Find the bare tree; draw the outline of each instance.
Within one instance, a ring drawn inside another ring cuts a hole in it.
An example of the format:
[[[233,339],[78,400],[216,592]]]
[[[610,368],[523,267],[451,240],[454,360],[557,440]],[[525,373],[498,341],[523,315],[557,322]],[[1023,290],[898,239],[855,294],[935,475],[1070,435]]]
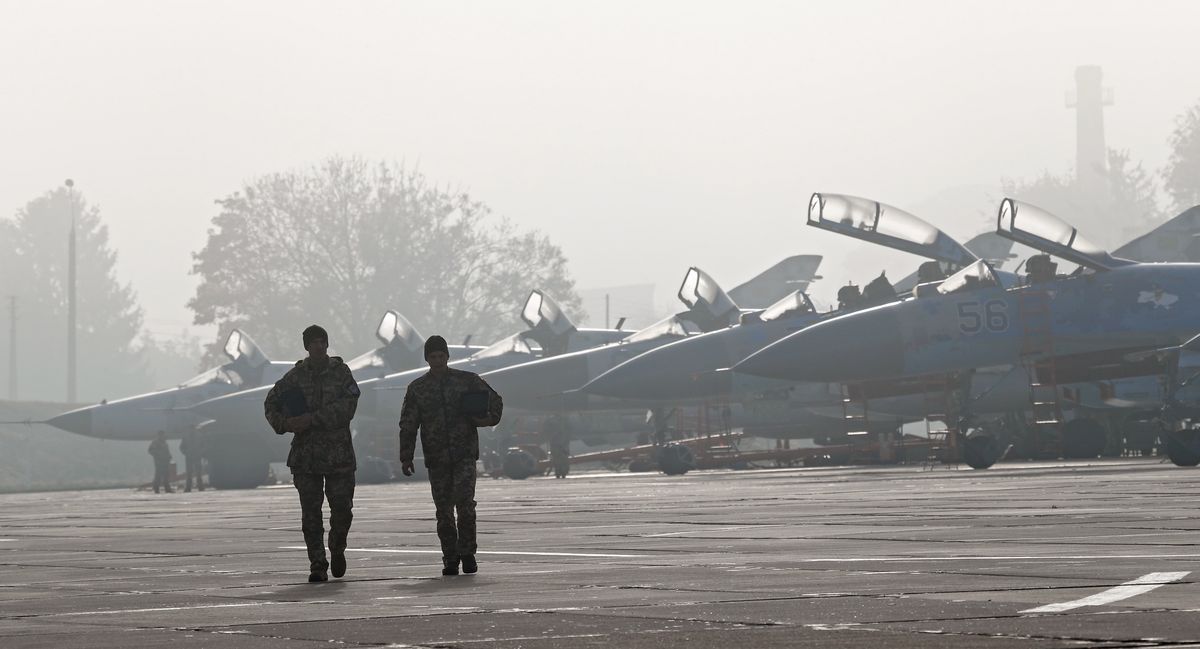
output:
[[[427,335],[438,332],[453,340],[472,334],[481,341],[507,334],[519,325],[517,309],[531,288],[540,287],[556,297],[570,312],[580,305],[561,250],[537,232],[520,232],[465,193],[431,185],[420,172],[384,162],[371,164],[360,158],[332,157],[309,169],[262,176],[221,201],[204,249],[195,254],[194,272],[203,280],[189,304],[197,324],[218,324],[222,338],[232,327],[242,327],[274,357],[293,357],[300,351],[299,333],[308,323],[320,323],[330,331],[332,346],[350,356],[376,345],[372,335],[375,322],[385,309],[397,308]],[[219,340],[208,351],[214,358]]]

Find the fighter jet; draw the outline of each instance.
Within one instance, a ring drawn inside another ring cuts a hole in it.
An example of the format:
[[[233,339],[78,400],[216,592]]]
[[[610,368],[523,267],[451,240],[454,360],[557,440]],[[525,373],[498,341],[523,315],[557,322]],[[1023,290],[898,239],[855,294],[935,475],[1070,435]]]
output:
[[[625,399],[646,398],[675,402],[680,401],[780,393],[788,395],[790,399],[827,405],[834,397],[826,383],[797,384],[784,380],[768,379],[729,372],[727,368],[760,349],[822,319],[833,318],[836,314],[819,314],[806,293],[796,290],[762,312],[744,314],[739,325],[678,340],[643,353],[600,375],[583,387],[583,392]],[[957,269],[978,259],[970,248],[994,236],[978,237],[964,246],[933,226],[905,211],[867,199],[831,194],[814,194],[809,210],[808,224],[929,258],[936,264],[931,271],[937,274]],[[1006,255],[1011,243],[998,249],[989,241],[983,246],[992,254]],[[812,436],[798,427],[789,434]],[[835,400],[840,408],[841,396],[839,390]]]
[[[382,346],[347,361],[347,365],[360,383],[417,367],[424,364],[423,352],[424,338],[406,318],[394,310],[388,310],[382,317],[375,333]],[[235,432],[264,428],[263,403],[267,393],[282,374],[274,380],[252,388],[211,397],[188,405],[190,416],[206,423],[208,429]],[[468,355],[483,348],[464,345],[451,345],[451,354]],[[288,370],[295,363],[286,363]]]
[[[56,416],[45,422],[55,427],[84,436],[117,440],[153,440],[158,431],[165,431],[170,438],[179,437],[199,423],[185,408],[205,400],[278,380],[293,364],[270,361],[253,340],[242,331],[235,329],[229,334],[223,349],[230,362],[200,374],[175,387],[80,408]]]
[[[1181,263],[1147,264],[1116,258],[1083,239],[1074,227],[1036,207],[1006,198],[1000,210],[998,233],[1080,265],[1082,270],[1068,277],[1033,276],[1029,285],[1006,289],[986,261],[975,262],[923,295],[919,290],[916,298],[826,320],[766,347],[735,365],[736,372],[797,381],[859,381],[965,370],[1009,363],[1026,355],[1034,327],[1053,340],[1052,354],[1066,363],[1085,354],[1107,354],[1118,361],[1124,353],[1178,344],[1191,338],[1200,327],[1200,300],[1194,288],[1200,278],[1200,265]]]
[[[493,370],[536,360],[540,358],[577,351],[620,340],[632,332],[619,329],[581,328],[576,325],[553,298],[539,289],[533,289],[519,312],[528,329],[510,335],[472,354],[463,357],[451,350],[450,367],[481,374]],[[409,371],[396,373],[377,379],[359,382],[361,393],[357,417],[372,421],[393,433],[399,417],[404,392],[410,382],[428,371],[423,365]]]
[[[993,367],[1010,369],[990,391],[991,407],[1012,407],[1022,394],[1035,419],[1059,425],[1062,413],[1038,415],[1037,408],[1059,410],[1059,393],[1096,381],[1120,384],[1161,373],[1161,367],[1130,364],[1128,354],[1188,340],[1196,332],[1200,305],[1193,287],[1200,276],[1200,264],[1142,264],[1114,257],[1085,241],[1073,227],[1035,207],[1006,198],[998,214],[998,233],[1082,266],[1072,277],[1057,277],[1047,254],[1030,259],[1028,284],[1017,287],[1004,287],[988,264],[978,261],[939,285],[918,287],[917,298],[824,321],[759,350],[734,367],[738,372],[792,380],[837,381],[897,385],[930,377]],[[1119,400],[1102,394],[1100,400],[1113,406]]]
[[[692,267],[687,272],[677,295],[687,309],[641,330],[617,343],[512,367],[484,374],[484,378],[505,397],[506,407],[537,412],[563,412],[605,409],[626,409],[639,405],[628,399],[612,400],[577,390],[606,371],[649,350],[703,333],[726,328],[736,323],[742,311],[711,277],[698,268]]]
[[[389,346],[401,346],[405,351],[376,351],[362,356],[348,363],[359,382],[361,394],[354,424],[356,446],[365,448],[364,458],[393,442],[404,390],[411,381],[424,373],[423,340],[407,320],[394,313],[395,333],[389,337]],[[531,360],[548,350],[568,350],[617,339],[629,333],[618,330],[578,329],[554,300],[539,290],[533,290],[523,306],[521,316],[529,328],[481,349],[462,346],[450,346],[452,358],[461,357],[450,365],[475,372]],[[262,404],[270,385],[265,385],[258,389],[219,397],[193,405],[191,410],[207,422],[208,428],[239,441],[229,445],[240,448],[255,444],[269,446],[269,457],[276,459],[286,455],[287,437],[273,435],[262,414]],[[375,360],[380,358],[404,358],[404,367],[392,364],[382,369]],[[389,319],[386,315],[380,329],[384,330]]]

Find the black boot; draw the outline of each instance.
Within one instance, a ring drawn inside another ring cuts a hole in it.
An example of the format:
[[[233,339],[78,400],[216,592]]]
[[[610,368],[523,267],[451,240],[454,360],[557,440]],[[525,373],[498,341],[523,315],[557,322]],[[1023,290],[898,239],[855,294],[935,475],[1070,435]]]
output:
[[[463,573],[468,574],[475,574],[478,570],[478,565],[474,556],[475,555],[466,555],[461,558],[462,568]]]
[[[328,575],[326,571],[322,569],[315,569],[310,571],[308,579],[309,583],[324,582],[328,581]]]
[[[333,577],[338,578],[343,577],[346,571],[346,561],[343,549],[337,549],[331,548],[330,569]]]
[[[442,575],[447,576],[455,576],[459,574],[458,559],[452,559],[443,557],[443,564]]]

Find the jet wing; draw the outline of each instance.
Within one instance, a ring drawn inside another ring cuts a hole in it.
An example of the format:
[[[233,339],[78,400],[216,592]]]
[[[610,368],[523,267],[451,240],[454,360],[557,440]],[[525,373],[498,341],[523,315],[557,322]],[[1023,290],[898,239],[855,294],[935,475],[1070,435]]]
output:
[[[1097,271],[1107,270],[1136,263],[1128,260],[1114,257],[1098,246],[1084,239],[1072,225],[1036,206],[1006,197],[1002,202],[997,216],[997,234],[1004,237],[1066,260]]]
[[[808,225],[954,265],[959,268],[976,260],[976,255],[939,229],[915,216],[897,208],[869,199],[845,195],[813,193],[808,210]]]

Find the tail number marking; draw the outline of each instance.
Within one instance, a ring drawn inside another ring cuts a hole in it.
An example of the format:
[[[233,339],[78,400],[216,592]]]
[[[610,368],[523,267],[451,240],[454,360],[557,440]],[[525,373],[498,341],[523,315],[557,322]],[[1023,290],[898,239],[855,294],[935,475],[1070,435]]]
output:
[[[1006,331],[1009,327],[1010,322],[1007,311],[1007,302],[1000,299],[994,299],[981,303],[977,301],[970,301],[958,303],[959,328],[962,333],[968,335],[975,335],[985,331],[995,333]]]

